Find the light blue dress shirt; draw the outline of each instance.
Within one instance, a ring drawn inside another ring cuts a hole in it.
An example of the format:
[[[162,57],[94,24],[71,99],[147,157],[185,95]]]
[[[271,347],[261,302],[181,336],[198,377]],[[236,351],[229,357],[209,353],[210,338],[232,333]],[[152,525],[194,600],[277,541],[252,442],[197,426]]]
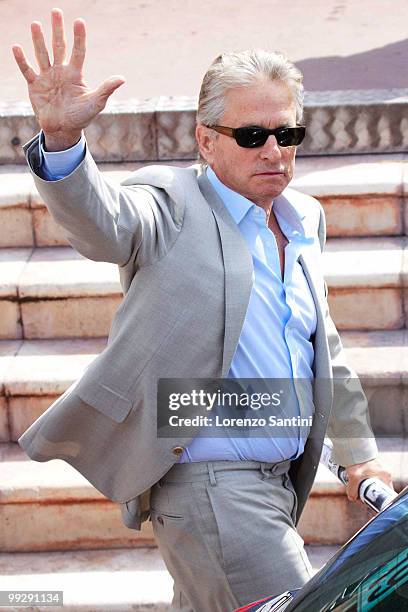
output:
[[[279,255],[274,233],[266,226],[266,214],[263,209],[226,186],[220,180],[209,166],[206,171],[209,180],[231,215],[245,239],[252,257],[254,271],[253,284],[246,316],[236,350],[228,374],[228,378],[285,379],[285,392],[290,385],[290,393],[284,404],[284,417],[311,417],[314,413],[312,381],[313,377],[312,366],[315,353],[310,338],[316,329],[317,320],[314,302],[308,283],[301,266],[297,260],[303,248],[309,247],[318,238],[306,236],[302,222],[303,216],[289,203],[279,207],[279,199],[274,205],[274,212],[281,229],[289,241],[285,249],[284,277],[282,281]],[[272,428],[269,436],[267,426],[262,437],[256,437],[256,431],[249,437],[222,437],[197,436],[180,457],[180,462],[218,460],[254,460],[268,462],[276,462],[297,457],[303,452],[310,426],[297,426],[290,430],[294,437],[274,436],[278,429]]]
[[[279,225],[289,242],[285,248],[284,279],[281,274],[279,255],[274,234],[266,224],[266,214],[263,209],[226,186],[220,180],[209,166],[206,171],[209,180],[236,223],[246,242],[252,257],[254,273],[252,290],[245,319],[237,347],[228,374],[229,378],[284,379],[290,387],[290,392],[284,405],[284,417],[311,417],[314,413],[312,384],[313,376],[312,367],[314,352],[310,336],[315,332],[317,321],[315,307],[308,283],[298,259],[301,252],[316,241],[318,236],[307,236],[302,222],[304,216],[288,201],[283,207],[278,200],[272,206]],[[266,462],[275,462],[296,458],[303,452],[310,426],[304,425],[291,428],[291,437],[273,435],[274,428],[264,428],[261,436],[256,437],[256,431],[245,437],[227,437],[199,435],[193,440],[180,457],[180,462],[189,462],[219,460],[254,460]],[[43,157],[42,172],[46,180],[60,179],[72,172],[84,157],[86,143],[83,135],[81,140],[71,148],[60,152],[46,152],[40,145],[40,153]],[[219,406],[212,411],[217,414]]]

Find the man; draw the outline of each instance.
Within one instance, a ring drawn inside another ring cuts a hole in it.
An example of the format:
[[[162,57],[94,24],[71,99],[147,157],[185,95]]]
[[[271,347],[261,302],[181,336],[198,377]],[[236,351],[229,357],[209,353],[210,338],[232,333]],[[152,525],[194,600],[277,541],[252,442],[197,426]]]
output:
[[[356,501],[358,482],[375,474],[391,485],[391,477],[377,459],[377,448],[366,420],[367,404],[360,386],[348,384],[355,374],[346,364],[341,342],[329,314],[324,281],[319,265],[325,238],[324,212],[316,200],[285,188],[293,176],[296,148],[305,133],[301,123],[303,90],[299,71],[279,54],[258,51],[221,55],[208,70],[201,87],[196,134],[203,165],[186,168],[151,166],[135,172],[119,187],[110,183],[98,172],[81,132],[104,107],[108,98],[125,80],[113,77],[91,92],[81,73],[85,55],[85,26],[83,20],[74,21],[74,46],[69,63],[65,62],[66,49],[62,11],[52,10],[54,62],[52,66],[39,22],[32,23],[32,36],[40,74],[31,69],[20,46],[13,46],[14,56],[28,84],[29,96],[42,132],[23,147],[38,190],[54,218],[65,230],[71,245],[88,258],[117,263],[125,297],[113,321],[107,347],[72,386],[18,439],[33,460],[65,459],[106,496],[120,503],[125,524],[137,530],[150,513],[158,544],[175,582],[174,606],[198,612],[226,611],[260,597],[303,585],[312,573],[296,526],[314,479],[326,430],[334,439],[334,459],[348,467],[348,497]],[[159,378],[222,378],[306,380],[305,394],[284,407],[291,417],[313,416],[312,427],[296,428],[292,436],[236,437],[185,436],[176,441],[156,435],[156,385]],[[334,377],[345,383],[333,389],[332,384],[310,385]]]

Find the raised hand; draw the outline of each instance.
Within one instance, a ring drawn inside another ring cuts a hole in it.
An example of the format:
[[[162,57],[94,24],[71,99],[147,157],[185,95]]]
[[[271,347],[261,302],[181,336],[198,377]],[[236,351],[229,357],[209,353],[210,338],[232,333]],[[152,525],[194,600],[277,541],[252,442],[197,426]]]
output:
[[[111,94],[126,81],[120,76],[113,76],[104,81],[97,89],[91,90],[83,78],[83,67],[86,50],[86,31],[85,22],[81,19],[76,19],[73,26],[74,32],[74,42],[70,60],[66,62],[66,43],[63,16],[61,9],[53,9],[51,13],[52,29],[53,65],[51,65],[40,22],[33,22],[31,26],[32,39],[40,73],[35,72],[27,59],[23,49],[20,45],[13,45],[12,50],[17,63],[28,85],[29,97],[37,120],[45,135],[45,143],[48,150],[55,151],[70,147],[79,140],[81,132],[104,107]]]

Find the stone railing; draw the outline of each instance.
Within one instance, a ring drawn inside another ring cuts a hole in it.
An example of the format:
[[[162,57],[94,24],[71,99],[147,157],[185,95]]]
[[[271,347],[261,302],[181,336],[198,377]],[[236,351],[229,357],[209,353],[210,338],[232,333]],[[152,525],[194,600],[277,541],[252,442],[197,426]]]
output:
[[[305,93],[305,122],[308,129],[306,139],[297,153],[302,156],[321,155],[408,152],[408,89],[388,90],[361,90],[318,92]],[[182,97],[173,98],[165,96],[144,101],[111,102],[86,130],[87,140],[95,159],[102,162],[155,161],[195,159],[197,154],[194,132],[197,99]],[[0,103],[0,163],[24,163],[21,146],[39,130],[29,102]]]

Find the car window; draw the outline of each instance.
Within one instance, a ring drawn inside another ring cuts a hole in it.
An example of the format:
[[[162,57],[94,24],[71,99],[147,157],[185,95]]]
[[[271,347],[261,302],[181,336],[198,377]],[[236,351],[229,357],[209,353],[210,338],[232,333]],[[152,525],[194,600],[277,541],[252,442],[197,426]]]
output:
[[[387,508],[371,521],[331,559],[327,565],[303,588],[294,601],[287,607],[287,612],[328,612],[334,610],[338,612],[348,611],[365,612],[390,612],[408,610],[408,488]]]

